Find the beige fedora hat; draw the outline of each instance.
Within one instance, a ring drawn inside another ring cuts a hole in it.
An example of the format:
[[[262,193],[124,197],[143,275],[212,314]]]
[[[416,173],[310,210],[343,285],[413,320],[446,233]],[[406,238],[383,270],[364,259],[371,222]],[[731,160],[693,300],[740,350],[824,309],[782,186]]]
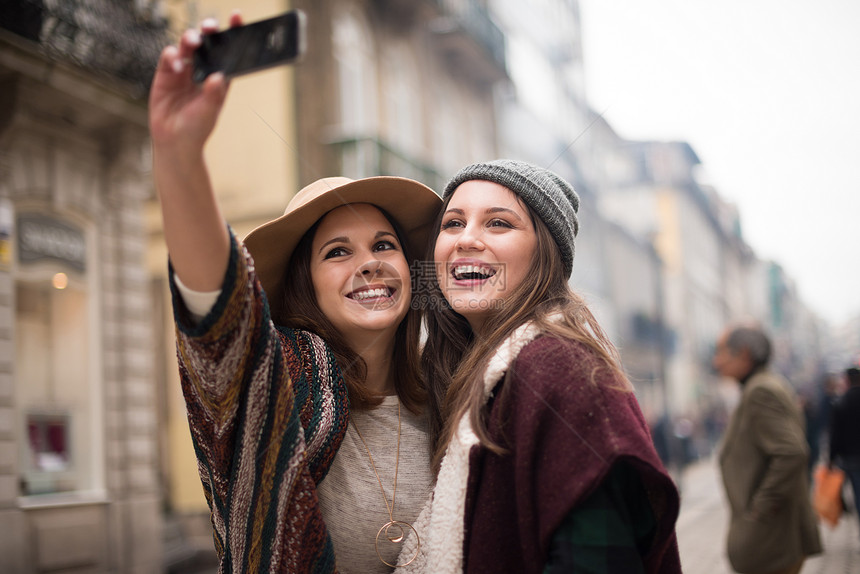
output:
[[[282,289],[284,271],[295,248],[305,233],[321,218],[331,210],[345,205],[359,203],[373,204],[388,213],[402,229],[412,257],[423,257],[431,232],[431,228],[441,206],[442,199],[430,188],[414,180],[391,176],[378,176],[355,180],[344,177],[335,177],[319,179],[300,190],[290,201],[283,215],[256,228],[245,237],[244,243],[254,259],[256,271],[264,289],[270,298],[269,303],[274,313],[279,310],[280,301],[277,295]]]

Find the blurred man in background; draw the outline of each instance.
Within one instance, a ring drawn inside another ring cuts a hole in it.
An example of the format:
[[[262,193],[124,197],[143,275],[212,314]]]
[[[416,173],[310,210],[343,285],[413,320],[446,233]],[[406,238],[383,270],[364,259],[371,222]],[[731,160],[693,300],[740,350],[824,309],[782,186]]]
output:
[[[712,364],[720,375],[733,379],[741,385],[741,399],[728,424],[719,460],[731,513],[727,545],[728,558],[733,568],[742,574],[797,574],[807,557],[822,552],[817,523],[808,494],[807,462],[809,454],[803,417],[793,391],[785,379],[768,369],[771,353],[770,339],[757,327],[741,326],[727,329],[718,341]]]
[[[860,517],[860,368],[852,367],[844,371],[849,386],[846,392],[832,408],[830,426],[830,439],[829,460],[831,465],[835,463],[844,470],[853,490],[855,505],[858,517]]]

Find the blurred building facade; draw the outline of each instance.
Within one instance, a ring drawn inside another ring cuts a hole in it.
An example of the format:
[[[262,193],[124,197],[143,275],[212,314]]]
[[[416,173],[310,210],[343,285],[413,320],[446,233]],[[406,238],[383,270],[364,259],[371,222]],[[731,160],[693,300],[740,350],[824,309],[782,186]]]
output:
[[[164,20],[146,2],[7,0],[0,7],[0,342],[0,533],[0,572],[157,572],[161,564],[162,509],[157,475],[156,394],[153,382],[153,320],[145,261],[146,231],[141,211],[150,189],[145,96],[159,48],[166,39]]]
[[[820,373],[826,351],[822,333],[827,329],[801,301],[791,280],[775,262],[760,260],[744,240],[738,210],[721,199],[718,190],[702,182],[700,160],[686,142],[632,142],[624,139],[588,104],[581,39],[582,24],[577,0],[542,0],[529,4],[528,10],[512,0],[491,0],[488,7],[505,34],[511,83],[496,91],[499,145],[503,155],[525,159],[553,169],[574,183],[582,199],[576,259],[571,285],[584,296],[620,350],[624,365],[634,383],[643,410],[652,426],[664,420],[680,434],[705,427],[712,440],[735,397],[711,370],[711,358],[717,337],[727,323],[742,320],[758,321],[772,334],[775,345],[774,365],[800,388]]]
[[[826,363],[830,372],[838,372],[852,365],[860,367],[860,315],[848,319],[827,335],[828,343],[825,347],[830,350],[826,359]]]
[[[714,387],[710,364],[714,343],[726,320],[724,290],[721,273],[721,248],[725,239],[706,192],[695,180],[694,171],[699,161],[692,149],[684,143],[626,142],[625,149],[635,161],[636,168],[635,177],[618,185],[607,185],[600,197],[602,212],[638,236],[651,239],[663,262],[662,277],[665,323],[668,327],[666,346],[666,375],[670,413],[695,417],[699,396]]]
[[[508,49],[508,64],[511,83],[497,88],[496,99],[501,155],[523,159],[552,169],[574,184],[581,198],[579,215],[580,227],[571,285],[588,303],[601,325],[620,349],[625,368],[634,382],[639,400],[649,421],[657,421],[665,411],[667,402],[663,287],[662,262],[649,237],[639,236],[603,215],[599,201],[605,188],[633,178],[636,166],[634,159],[610,126],[588,105],[584,75],[581,15],[576,0],[543,0],[530,4],[528,10],[523,10],[521,3],[510,0],[494,0],[489,3],[490,11],[504,32]]]
[[[297,0],[292,3],[308,15],[308,42],[306,58],[296,68],[298,149],[301,185],[325,176],[340,175],[355,178],[381,174],[412,177],[439,191],[448,176],[468,162],[497,155],[496,119],[493,103],[494,87],[507,79],[504,36],[487,12],[484,2],[473,0],[386,0],[375,2],[340,0]]]

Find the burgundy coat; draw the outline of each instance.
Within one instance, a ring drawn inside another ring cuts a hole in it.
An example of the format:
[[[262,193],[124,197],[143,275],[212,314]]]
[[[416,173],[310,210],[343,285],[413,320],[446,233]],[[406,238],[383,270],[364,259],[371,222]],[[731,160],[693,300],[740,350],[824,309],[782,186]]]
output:
[[[603,481],[613,464],[622,460],[637,471],[648,497],[657,525],[654,541],[645,558],[647,573],[681,573],[674,526],[679,510],[679,494],[657,455],[633,391],[625,390],[617,377],[601,367],[593,352],[581,343],[542,335],[525,346],[502,384],[512,386],[505,405],[492,404],[489,423],[490,435],[507,446],[509,453],[499,456],[477,445],[470,450],[469,476],[465,510],[464,571],[470,573],[518,572],[539,574],[544,568],[553,534],[568,513]]]

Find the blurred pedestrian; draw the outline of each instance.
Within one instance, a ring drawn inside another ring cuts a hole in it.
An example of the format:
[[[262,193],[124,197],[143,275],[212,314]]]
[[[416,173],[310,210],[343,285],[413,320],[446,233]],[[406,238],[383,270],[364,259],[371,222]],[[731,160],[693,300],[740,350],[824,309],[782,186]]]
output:
[[[853,491],[857,516],[860,517],[860,368],[850,367],[845,372],[849,387],[843,396],[834,406],[831,414],[829,460],[831,465],[835,464],[844,470]]]
[[[671,425],[669,416],[664,412],[655,423],[651,427],[651,434],[655,449],[664,466],[669,469],[673,462],[673,458],[671,454],[671,441],[670,437],[671,431]]]
[[[830,441],[829,436],[831,424],[831,418],[834,405],[839,401],[844,391],[843,386],[843,378],[841,373],[829,373],[819,389],[820,396],[819,400],[818,423],[820,431],[820,438],[821,444],[828,445]]]
[[[802,414],[795,396],[786,380],[768,369],[771,353],[771,344],[766,334],[757,327],[739,326],[727,329],[720,337],[712,363],[720,375],[736,380],[742,386],[741,399],[729,423],[719,457],[720,465],[731,513],[727,544],[728,557],[733,569],[742,574],[797,574],[808,556],[822,552],[816,517],[810,503],[807,470],[808,451]]]
[[[812,477],[813,470],[820,456],[820,447],[822,430],[821,426],[822,418],[821,414],[823,410],[819,403],[817,390],[818,386],[808,387],[801,389],[798,394],[799,404],[804,417],[807,443],[809,448],[809,454],[807,464],[808,477]]]

